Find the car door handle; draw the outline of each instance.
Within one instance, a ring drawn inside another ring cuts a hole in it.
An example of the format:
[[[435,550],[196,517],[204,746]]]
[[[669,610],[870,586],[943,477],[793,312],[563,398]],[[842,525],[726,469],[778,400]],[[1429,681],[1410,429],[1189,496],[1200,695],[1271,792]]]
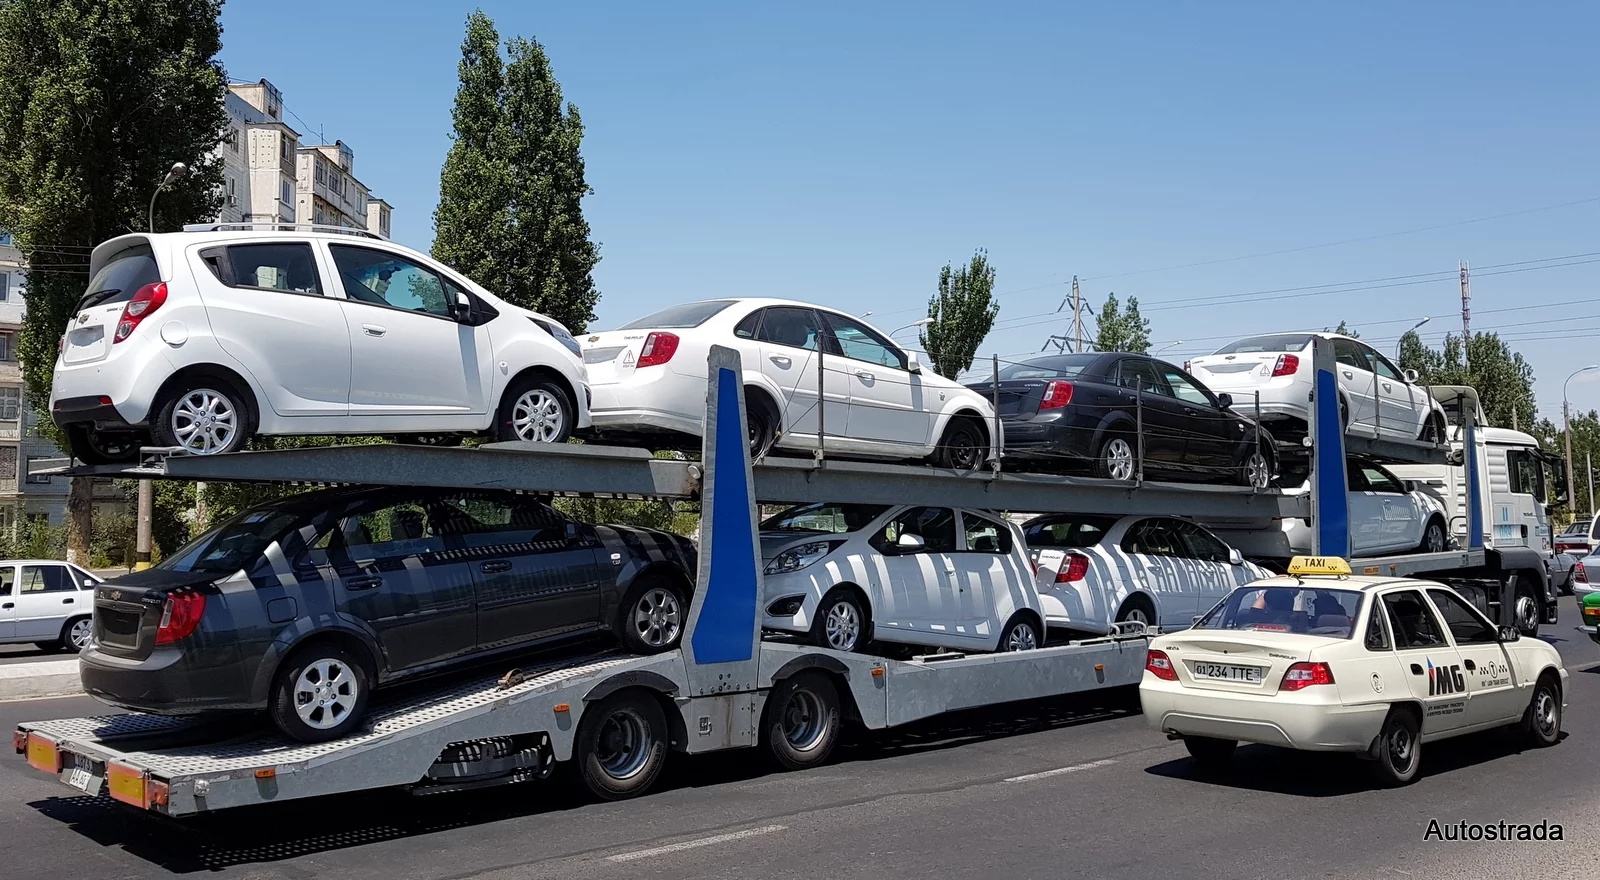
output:
[[[375,337],[382,337],[386,332],[386,328],[382,326],[373,324],[363,324],[362,328],[367,335]]]
[[[783,368],[787,368],[792,364],[792,360],[789,357],[780,355],[769,355],[769,360],[776,365]]]
[[[350,578],[345,581],[346,588],[353,591],[373,589],[381,586],[383,582],[381,577],[373,576],[360,577]]]
[[[1342,371],[1343,376],[1348,379],[1353,379],[1353,372],[1348,370],[1344,370],[1346,371]]]
[[[510,561],[500,560],[485,562],[480,565],[480,570],[484,573],[492,574],[495,573],[502,573],[511,570],[513,566]]]
[[[856,371],[856,376],[861,379],[869,381],[875,379],[875,375],[867,371]]]
[[[14,608],[14,603],[10,602],[5,602],[7,603],[0,604],[0,610],[10,609]]]
[[[74,599],[70,597],[62,599],[62,604],[74,604]]]
[[[1412,663],[1414,664],[1410,664],[1410,670],[1413,675],[1425,675],[1423,668],[1418,664]]]

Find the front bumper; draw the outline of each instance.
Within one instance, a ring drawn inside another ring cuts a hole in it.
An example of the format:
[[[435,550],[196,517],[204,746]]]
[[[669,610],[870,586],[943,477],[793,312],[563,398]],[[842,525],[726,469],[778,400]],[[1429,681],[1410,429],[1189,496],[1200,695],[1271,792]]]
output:
[[[1270,745],[1306,751],[1366,752],[1377,736],[1388,711],[1388,704],[1346,706],[1334,699],[1300,694],[1254,694],[1196,690],[1146,674],[1139,688],[1144,717],[1152,728],[1163,733],[1214,738]]]

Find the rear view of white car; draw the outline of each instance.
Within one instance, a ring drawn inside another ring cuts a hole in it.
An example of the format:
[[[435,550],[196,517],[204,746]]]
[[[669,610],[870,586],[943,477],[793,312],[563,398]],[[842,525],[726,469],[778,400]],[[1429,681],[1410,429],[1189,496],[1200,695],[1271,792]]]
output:
[[[1228,344],[1211,355],[1190,359],[1185,368],[1210,389],[1231,394],[1240,413],[1254,416],[1258,395],[1260,416],[1277,439],[1295,442],[1306,434],[1313,369],[1311,361],[1313,338],[1333,346],[1342,415],[1348,435],[1440,443],[1446,438],[1446,417],[1440,406],[1417,381],[1414,371],[1400,371],[1386,356],[1357,339],[1334,333],[1302,332],[1255,336]]]
[[[873,642],[983,652],[1033,649],[1044,644],[1044,623],[1025,546],[1017,527],[998,514],[961,509],[827,503],[802,505],[785,511],[761,523],[761,542],[764,567],[763,629],[804,635],[815,645],[843,651],[860,651]]]
[[[51,418],[66,431],[73,456],[92,465],[127,460],[144,444],[179,448],[193,455],[240,450],[252,435],[380,434],[435,442],[455,435],[488,433],[497,439],[560,442],[588,423],[588,392],[578,344],[557,321],[506,303],[426,256],[374,236],[319,227],[282,231],[217,225],[178,233],[126,235],[103,243],[91,255],[89,284],[60,342],[51,395]]]

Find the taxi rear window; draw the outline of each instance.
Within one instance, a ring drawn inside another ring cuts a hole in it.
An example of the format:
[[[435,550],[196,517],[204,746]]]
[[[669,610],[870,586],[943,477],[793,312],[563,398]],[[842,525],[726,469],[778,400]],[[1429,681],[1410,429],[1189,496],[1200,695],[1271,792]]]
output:
[[[1364,596],[1359,591],[1302,586],[1262,586],[1236,589],[1194,625],[1196,629],[1278,632],[1286,632],[1346,640],[1352,636]]]

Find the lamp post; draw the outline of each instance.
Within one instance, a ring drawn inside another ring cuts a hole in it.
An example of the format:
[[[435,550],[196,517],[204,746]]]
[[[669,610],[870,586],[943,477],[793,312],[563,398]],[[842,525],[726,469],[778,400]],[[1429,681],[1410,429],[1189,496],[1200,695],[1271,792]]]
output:
[[[157,199],[160,193],[170,185],[186,176],[189,168],[182,162],[176,162],[169,170],[158,185],[152,195],[149,206],[148,215],[149,232],[154,233],[154,212]]]
[[[1181,345],[1185,342],[1182,340],[1177,340],[1163,346],[1157,350],[1153,356],[1159,357],[1161,353],[1168,349],[1178,345]]]
[[[1406,335],[1417,330],[1430,321],[1432,317],[1424,317],[1418,323],[1414,325],[1402,335],[1401,340]],[[1396,356],[1395,360],[1397,364],[1401,361],[1401,342],[1397,340],[1396,347]]]
[[[933,322],[933,318],[923,318],[898,328],[889,334],[891,338],[904,330],[916,327],[923,327]]]
[[[142,571],[150,568],[152,555],[153,482],[147,478],[139,482],[137,498],[135,569]],[[154,211],[159,194],[170,185],[186,176],[189,169],[183,162],[176,162],[166,173],[152,194],[148,211],[149,232],[155,233]]]
[[[1600,364],[1583,367],[1573,372],[1566,380],[1563,385],[1563,413],[1565,440],[1565,452],[1567,476],[1567,503],[1575,505],[1575,493],[1573,473],[1574,465],[1572,451],[1572,442],[1570,420],[1570,409],[1567,397],[1567,388],[1573,378],[1582,373],[1596,370],[1600,370]]]

